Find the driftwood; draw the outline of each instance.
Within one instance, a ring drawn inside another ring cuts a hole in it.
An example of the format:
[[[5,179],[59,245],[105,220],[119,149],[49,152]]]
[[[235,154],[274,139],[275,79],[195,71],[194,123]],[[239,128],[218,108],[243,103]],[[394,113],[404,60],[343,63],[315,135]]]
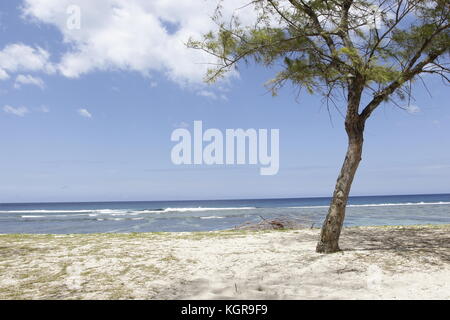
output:
[[[261,221],[257,222],[247,222],[235,227],[235,229],[242,230],[276,230],[299,229],[303,229],[311,227],[312,228],[314,224],[307,221],[290,217],[280,217],[272,219],[267,219],[261,216],[260,215]]]

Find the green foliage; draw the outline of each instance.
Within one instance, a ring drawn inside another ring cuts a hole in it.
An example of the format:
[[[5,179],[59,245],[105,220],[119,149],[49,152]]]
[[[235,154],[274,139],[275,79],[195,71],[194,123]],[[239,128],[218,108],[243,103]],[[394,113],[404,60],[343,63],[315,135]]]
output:
[[[362,85],[361,90],[372,89],[375,95],[392,93],[392,88],[400,90],[405,83],[424,70],[413,69],[429,55],[434,55],[432,62],[441,67],[434,72],[443,75],[449,70],[438,60],[448,58],[450,45],[449,22],[449,1],[436,0],[384,1],[347,0],[335,1],[312,0],[308,1],[293,0],[285,1],[256,0],[251,3],[258,16],[254,25],[244,27],[236,17],[223,18],[220,5],[214,18],[218,25],[218,30],[205,34],[202,40],[190,40],[188,46],[208,52],[217,58],[218,66],[208,71],[205,79],[211,83],[223,77],[225,73],[237,67],[240,61],[257,63],[275,69],[276,75],[267,83],[274,95],[287,81],[307,89],[309,93],[322,94],[328,98],[337,90],[353,90],[356,82]]]
[[[394,81],[400,79],[401,75],[401,72],[389,66],[385,66],[376,64],[374,65],[369,65],[364,71],[364,77],[368,82],[372,81],[379,84],[386,84]]]

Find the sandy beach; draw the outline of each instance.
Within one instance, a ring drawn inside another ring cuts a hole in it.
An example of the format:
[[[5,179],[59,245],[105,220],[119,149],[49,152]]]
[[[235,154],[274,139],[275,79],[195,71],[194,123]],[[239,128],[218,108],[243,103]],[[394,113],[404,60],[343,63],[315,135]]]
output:
[[[365,227],[345,228],[341,238],[342,252],[330,255],[317,254],[314,250],[320,229],[308,229],[281,231],[228,231],[197,233],[155,233],[64,235],[0,235],[0,299],[450,299],[450,225],[437,226],[391,227]]]

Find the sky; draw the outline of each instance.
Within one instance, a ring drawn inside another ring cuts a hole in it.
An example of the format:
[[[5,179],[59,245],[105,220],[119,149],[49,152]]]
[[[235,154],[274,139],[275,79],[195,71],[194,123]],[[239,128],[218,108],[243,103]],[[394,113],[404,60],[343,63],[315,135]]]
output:
[[[0,202],[116,201],[304,197],[331,196],[347,145],[342,117],[334,109],[329,113],[319,97],[298,93],[296,88],[288,85],[274,98],[263,84],[273,77],[276,71],[252,65],[240,65],[239,70],[215,85],[205,85],[202,80],[211,57],[184,46],[189,37],[197,37],[215,27],[210,18],[216,4],[212,1],[78,0],[0,1]],[[363,159],[352,189],[352,195],[450,193],[450,92],[439,78],[425,77],[428,90],[416,82],[414,103],[407,111],[388,104],[379,108],[367,124]],[[170,139],[172,131],[181,127],[192,130],[194,120],[202,120],[204,128],[233,129],[280,129],[280,168],[277,175],[261,177],[258,165],[213,166],[173,165],[170,156],[174,143]],[[240,6],[241,0],[227,1],[225,16]],[[80,8],[80,28],[73,28],[74,7]],[[252,12],[241,9],[240,14],[244,22],[253,17]]]

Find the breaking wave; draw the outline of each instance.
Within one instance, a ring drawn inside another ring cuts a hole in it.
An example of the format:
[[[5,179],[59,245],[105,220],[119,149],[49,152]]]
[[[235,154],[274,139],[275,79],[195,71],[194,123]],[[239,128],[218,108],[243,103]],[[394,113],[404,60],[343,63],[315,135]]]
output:
[[[434,205],[450,205],[450,202],[419,202],[415,203],[392,203],[372,204],[350,204],[346,206],[348,207],[378,207],[399,206],[413,206]],[[288,207],[291,208],[303,209],[322,208],[328,208],[329,206],[327,205],[325,206],[306,206]]]

